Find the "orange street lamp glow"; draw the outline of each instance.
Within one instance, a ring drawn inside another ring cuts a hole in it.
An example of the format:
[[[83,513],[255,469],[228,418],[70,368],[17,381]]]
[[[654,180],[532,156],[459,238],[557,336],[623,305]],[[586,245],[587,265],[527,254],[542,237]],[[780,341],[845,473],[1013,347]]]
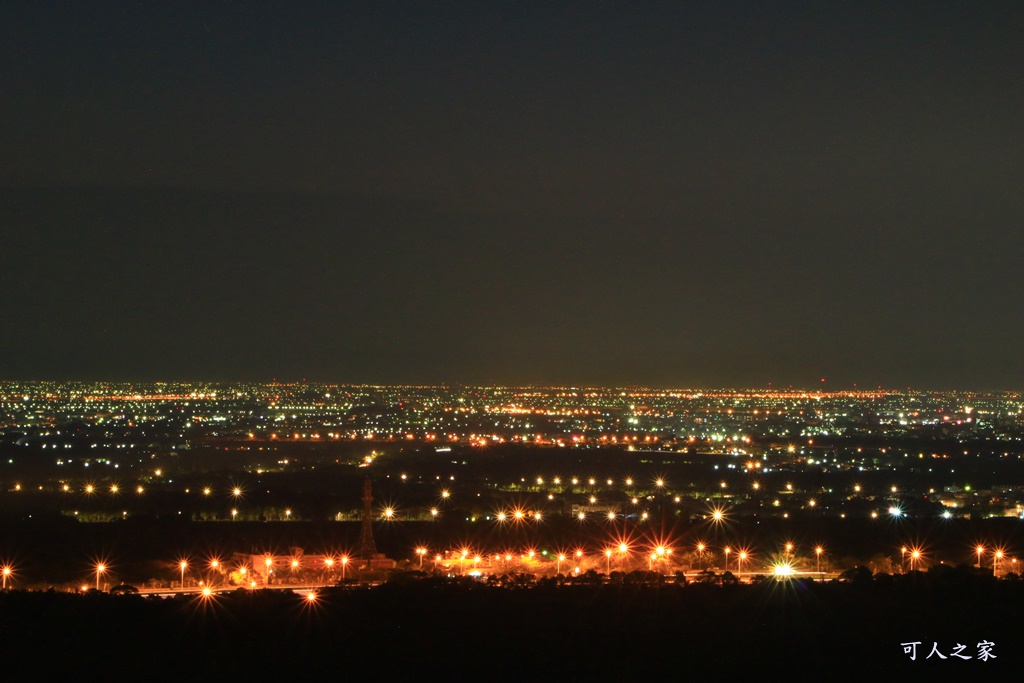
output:
[[[2,578],[3,584],[2,586],[3,590],[7,590],[7,582],[12,573],[12,570],[10,566],[4,566],[2,569]]]
[[[791,565],[785,563],[781,563],[773,566],[773,573],[777,579],[783,579],[788,578],[793,575],[794,571]]]
[[[99,563],[96,567],[96,589],[99,590],[100,579],[100,575],[106,571],[106,567],[103,563]]]

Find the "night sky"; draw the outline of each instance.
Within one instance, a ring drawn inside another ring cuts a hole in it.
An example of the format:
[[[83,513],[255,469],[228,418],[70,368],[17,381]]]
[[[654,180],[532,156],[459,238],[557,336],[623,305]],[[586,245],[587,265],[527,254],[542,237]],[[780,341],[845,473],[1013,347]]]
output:
[[[0,20],[0,379],[245,380],[406,383],[539,383],[842,388],[1024,388],[1024,3],[1019,2],[596,2],[4,3]]]

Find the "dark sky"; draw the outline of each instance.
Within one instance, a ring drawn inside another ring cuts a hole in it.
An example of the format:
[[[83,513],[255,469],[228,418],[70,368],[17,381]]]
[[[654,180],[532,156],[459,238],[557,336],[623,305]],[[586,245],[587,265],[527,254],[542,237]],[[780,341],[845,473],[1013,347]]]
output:
[[[600,383],[693,386],[1024,388],[1024,3],[1016,2],[596,2],[4,3],[0,18],[0,379],[298,379],[335,382]]]

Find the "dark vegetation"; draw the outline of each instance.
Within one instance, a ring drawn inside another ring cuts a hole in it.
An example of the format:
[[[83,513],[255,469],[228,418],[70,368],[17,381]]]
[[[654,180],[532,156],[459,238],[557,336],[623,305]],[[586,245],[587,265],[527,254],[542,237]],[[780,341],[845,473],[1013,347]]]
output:
[[[63,672],[85,675],[189,675],[201,680],[267,679],[270,675],[372,676],[381,680],[443,679],[452,680],[637,680],[653,675],[692,680],[696,676],[726,677],[743,673],[760,680],[899,680],[915,673],[938,677],[1020,670],[1018,618],[1024,608],[1024,581],[994,579],[967,567],[949,568],[874,579],[851,575],[846,582],[764,581],[749,585],[694,583],[682,586],[622,578],[612,585],[560,584],[556,579],[512,581],[500,588],[476,581],[434,579],[418,573],[401,574],[377,589],[325,589],[313,605],[291,592],[241,590],[206,600],[195,596],[164,599],[124,595],[12,591],[0,595],[3,635],[0,646],[6,668],[29,664],[46,679]],[[993,642],[994,661],[925,659],[934,641],[947,656],[956,644],[966,644],[965,654],[976,657],[980,641]],[[915,662],[903,653],[901,642],[921,641]]]

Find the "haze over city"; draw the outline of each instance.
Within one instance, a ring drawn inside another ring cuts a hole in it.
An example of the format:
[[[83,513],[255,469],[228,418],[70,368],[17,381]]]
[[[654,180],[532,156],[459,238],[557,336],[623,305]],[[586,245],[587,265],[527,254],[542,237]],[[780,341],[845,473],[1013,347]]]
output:
[[[482,6],[470,3],[261,5],[179,3],[172,7],[30,3],[8,7],[0,55],[11,67],[4,76],[2,156],[0,282],[5,298],[0,375],[11,379],[319,381],[323,382],[815,387],[826,377],[830,388],[1020,389],[1021,291],[1016,279],[1022,244],[1021,9],[1018,3],[724,3],[676,6],[607,2]]]

